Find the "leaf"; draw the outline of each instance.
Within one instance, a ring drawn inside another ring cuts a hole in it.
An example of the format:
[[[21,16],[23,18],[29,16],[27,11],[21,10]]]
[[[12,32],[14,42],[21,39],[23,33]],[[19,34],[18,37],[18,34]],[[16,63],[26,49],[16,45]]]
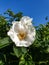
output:
[[[26,49],[28,48],[22,47],[21,48],[23,55],[25,52],[26,54],[28,50]]]
[[[10,38],[6,37],[2,39],[0,39],[0,49],[4,47],[9,45],[10,43],[9,44],[9,39]]]
[[[23,58],[24,59],[20,60],[19,65],[34,65],[36,64],[32,61],[34,60],[26,60],[23,56]]]
[[[25,60],[23,60],[19,62],[19,65],[25,65]]]
[[[4,58],[3,54],[0,54],[0,65],[4,65],[4,61],[5,63]]]
[[[22,52],[20,47],[17,47],[13,46],[13,49],[16,56],[19,57],[22,55]]]
[[[49,53],[49,47],[47,47],[46,52],[47,53]]]
[[[3,60],[0,60],[0,65],[4,65],[5,64],[1,61]]]

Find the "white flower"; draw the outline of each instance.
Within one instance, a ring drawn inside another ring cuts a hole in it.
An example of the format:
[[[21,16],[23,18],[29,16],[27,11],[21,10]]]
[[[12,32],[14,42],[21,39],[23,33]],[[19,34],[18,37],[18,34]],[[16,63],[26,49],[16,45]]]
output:
[[[13,24],[11,28],[7,34],[9,35],[7,36],[11,36],[10,37],[15,44],[15,45],[20,47],[25,46],[23,47],[28,47],[34,42],[36,33],[35,30],[35,29],[32,25],[31,21],[32,21],[30,17],[26,17],[26,15],[24,18],[23,16],[19,22],[17,21],[12,22],[12,24]],[[27,26],[26,24],[27,22]],[[30,25],[30,23],[31,23],[31,24]]]

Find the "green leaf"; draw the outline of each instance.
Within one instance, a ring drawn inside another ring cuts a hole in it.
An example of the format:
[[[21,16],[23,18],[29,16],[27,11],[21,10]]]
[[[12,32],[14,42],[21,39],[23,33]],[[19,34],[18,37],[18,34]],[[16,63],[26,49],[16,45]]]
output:
[[[1,61],[3,60],[0,60],[0,65],[4,65],[5,64]]]
[[[25,60],[23,56],[23,60],[20,60],[19,65],[34,65],[36,64],[32,61],[34,60]]]
[[[32,61],[28,61],[28,65],[34,65],[36,64]]]
[[[19,65],[25,65],[25,60],[23,60],[19,62]]]
[[[22,52],[20,47],[17,47],[13,46],[13,49],[16,56],[19,57],[22,55]]]
[[[5,63],[4,58],[3,54],[0,54],[0,65],[4,65],[4,61]]]
[[[44,51],[47,53],[49,53],[49,47],[46,47],[48,48]]]
[[[7,36],[6,38],[0,39],[0,49],[4,47],[9,45],[10,43],[9,42],[9,38]]]
[[[22,47],[21,48],[23,55],[25,52],[26,54],[28,50],[26,49],[28,48]]]

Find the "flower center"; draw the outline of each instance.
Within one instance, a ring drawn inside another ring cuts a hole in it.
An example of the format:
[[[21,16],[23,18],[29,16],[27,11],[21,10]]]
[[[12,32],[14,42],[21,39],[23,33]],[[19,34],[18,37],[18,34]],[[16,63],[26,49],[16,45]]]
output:
[[[19,32],[17,36],[18,36],[19,40],[22,40],[26,38],[26,32],[20,31],[22,32]]]

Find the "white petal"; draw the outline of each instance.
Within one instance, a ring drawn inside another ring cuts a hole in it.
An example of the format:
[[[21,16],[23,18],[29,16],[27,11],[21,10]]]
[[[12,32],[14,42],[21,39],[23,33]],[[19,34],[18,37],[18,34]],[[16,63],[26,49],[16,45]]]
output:
[[[8,30],[10,31],[6,33],[8,34],[6,35],[10,36],[10,37],[14,42],[14,34],[12,30]]]
[[[16,45],[17,46],[20,42],[19,37],[18,39],[17,34],[14,34],[14,41]]]
[[[14,33],[11,31],[10,31],[6,34],[8,34],[9,37],[10,35],[11,40],[15,43],[16,47],[19,43],[20,42],[17,36],[17,33],[16,35],[14,31]]]
[[[24,24],[28,25],[32,25],[32,18],[28,17],[29,16],[25,16],[21,18],[21,22]]]
[[[20,46],[25,46],[25,42],[24,41],[20,41],[17,45],[17,46],[22,47]]]
[[[16,33],[17,32],[20,30],[25,29],[22,23],[20,22],[18,22],[13,25],[13,29]]]
[[[27,38],[27,42],[28,41],[33,43],[35,39],[35,35],[33,34],[28,34]]]
[[[19,42],[21,43],[20,44],[25,47],[27,47],[28,42],[24,40],[23,40]]]
[[[26,41],[31,42],[32,45],[33,41],[34,43],[36,32],[34,27],[32,31],[31,28],[28,32],[26,39]]]
[[[16,46],[23,47],[21,46],[26,47],[27,47],[31,44],[27,41],[23,40],[19,42]]]
[[[12,24],[14,24],[19,21],[12,21]]]

